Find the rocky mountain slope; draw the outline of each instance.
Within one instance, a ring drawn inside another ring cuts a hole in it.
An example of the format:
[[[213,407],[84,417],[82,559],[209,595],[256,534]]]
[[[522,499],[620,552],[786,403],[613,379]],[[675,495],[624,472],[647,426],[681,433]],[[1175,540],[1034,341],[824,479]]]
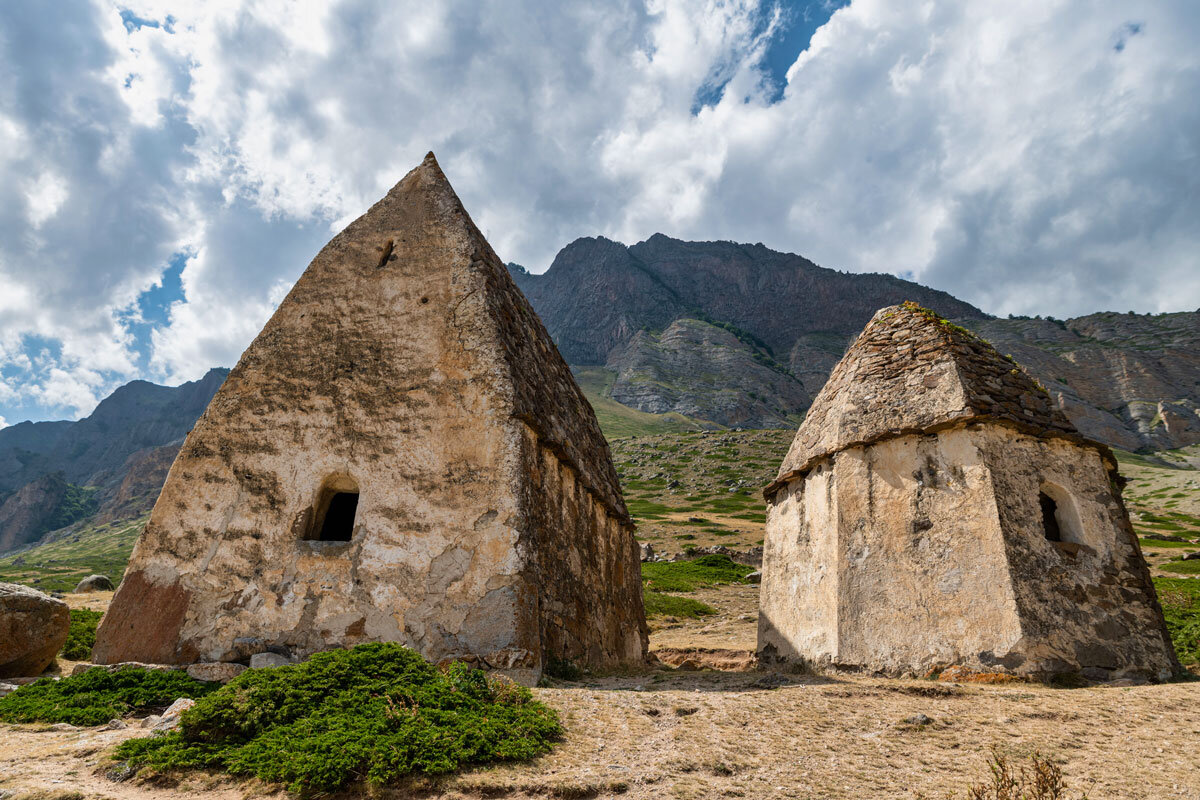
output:
[[[1176,448],[1200,442],[1200,312],[1147,315],[1105,312],[1067,320],[1033,319],[1007,319],[971,320],[963,322],[1038,377],[1078,429],[1090,437],[1126,450]]]
[[[685,242],[659,234],[631,247],[600,237],[579,239],[562,249],[547,272],[536,276],[517,265],[509,265],[517,282],[537,310],[567,361],[573,365],[603,365],[617,372],[611,396],[644,412],[672,411],[735,427],[791,426],[841,354],[847,340],[857,333],[878,308],[911,299],[948,317],[984,318],[982,311],[947,294],[890,275],[843,273],[817,266],[803,257],[732,242]]]
[[[887,275],[843,273],[819,267],[800,256],[729,242],[683,242],[659,234],[630,247],[602,238],[582,238],[562,249],[545,275],[532,275],[516,264],[509,267],[569,362],[576,366],[603,367],[613,375],[606,397],[643,412],[676,414],[733,427],[793,427],[848,345],[879,307],[910,299],[972,329],[1021,362],[1054,395],[1066,414],[1085,434],[1126,450],[1182,447],[1200,441],[1200,312],[1144,316],[1103,312],[1072,320],[996,319],[947,294]]]
[[[137,380],[125,385],[101,402],[90,416],[76,422],[24,422],[0,430],[0,553],[33,541],[48,531],[67,525],[96,511],[115,519],[139,513],[152,504],[178,447],[229,372],[225,369],[212,369],[202,379],[171,388]]]

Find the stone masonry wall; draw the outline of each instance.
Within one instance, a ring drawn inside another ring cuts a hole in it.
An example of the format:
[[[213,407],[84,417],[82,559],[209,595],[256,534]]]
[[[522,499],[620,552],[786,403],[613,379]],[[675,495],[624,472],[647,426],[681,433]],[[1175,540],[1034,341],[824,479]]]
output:
[[[1020,672],[1085,672],[1089,677],[1104,678],[1136,675],[1163,679],[1179,669],[1150,576],[1117,489],[1112,483],[1106,464],[1096,451],[1053,439],[1045,440],[980,426],[972,432],[995,485],[999,518],[1005,533],[1006,554],[1024,635],[1020,655],[997,663]],[[1063,544],[1046,540],[1038,496],[1044,490],[1057,501]]]
[[[640,555],[631,524],[615,516],[605,503],[583,485],[578,472],[538,439],[536,432],[526,426],[524,451],[529,482],[525,502],[529,511],[530,533],[525,547],[531,552],[529,580],[537,588],[540,640],[545,660],[561,660],[597,668],[643,662],[649,641],[641,594]]]

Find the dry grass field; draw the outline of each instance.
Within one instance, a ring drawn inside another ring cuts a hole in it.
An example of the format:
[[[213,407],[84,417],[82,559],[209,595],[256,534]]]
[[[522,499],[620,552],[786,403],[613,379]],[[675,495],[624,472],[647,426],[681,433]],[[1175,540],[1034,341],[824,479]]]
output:
[[[754,640],[757,586],[738,584],[702,588],[690,594],[719,610],[716,615],[694,619],[653,619],[652,650],[673,663],[629,674],[597,677],[535,689],[536,696],[559,711],[567,733],[552,753],[528,764],[495,767],[385,790],[381,797],[468,798],[512,797],[595,798],[966,798],[967,787],[985,781],[992,750],[1020,760],[1038,752],[1060,766],[1074,797],[1200,799],[1200,681],[1164,685],[1059,689],[1029,684],[981,685],[852,676],[808,676],[761,672],[746,668]],[[110,751],[120,740],[147,734],[138,728],[57,730],[47,725],[0,725],[0,796],[10,800],[81,800],[85,798],[184,798],[199,793],[220,799],[283,796],[272,787],[213,776],[112,781]],[[70,597],[73,605],[103,606],[108,594]]]

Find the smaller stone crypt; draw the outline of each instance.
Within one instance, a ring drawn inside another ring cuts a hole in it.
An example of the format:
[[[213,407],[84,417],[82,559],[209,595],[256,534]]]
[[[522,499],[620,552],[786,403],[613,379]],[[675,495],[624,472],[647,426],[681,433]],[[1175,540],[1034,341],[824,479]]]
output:
[[[774,482],[764,490],[768,505],[758,638],[759,657],[765,662],[795,662],[815,667],[923,675],[948,666],[1037,677],[1077,674],[1098,680],[1129,676],[1165,680],[1180,670],[1146,566],[1121,499],[1115,459],[1104,445],[1081,438],[1042,387],[983,340],[914,304],[880,309],[848,351],[811,407]]]
[[[554,659],[600,668],[644,661],[647,643],[637,546],[608,447],[590,406],[538,317],[468,215],[432,155],[322,249],[246,352],[187,437],[97,635],[93,656],[97,663],[136,661],[179,664],[241,660],[264,650],[294,657],[370,641],[401,641],[431,660],[464,657],[530,682]]]

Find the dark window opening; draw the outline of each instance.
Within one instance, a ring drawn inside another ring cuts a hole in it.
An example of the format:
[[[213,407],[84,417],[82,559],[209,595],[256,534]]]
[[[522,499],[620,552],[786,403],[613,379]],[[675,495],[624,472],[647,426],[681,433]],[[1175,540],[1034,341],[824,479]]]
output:
[[[1039,497],[1042,519],[1043,529],[1047,540],[1054,542],[1063,542],[1062,534],[1057,517],[1057,502],[1043,491]]]
[[[357,492],[335,492],[329,500],[327,509],[322,520],[319,533],[316,539],[320,541],[335,541],[346,542],[351,541],[359,495]]]
[[[336,492],[326,488],[316,507],[316,518],[305,539],[318,542],[348,542],[354,533],[354,513],[359,510],[359,492]]]

